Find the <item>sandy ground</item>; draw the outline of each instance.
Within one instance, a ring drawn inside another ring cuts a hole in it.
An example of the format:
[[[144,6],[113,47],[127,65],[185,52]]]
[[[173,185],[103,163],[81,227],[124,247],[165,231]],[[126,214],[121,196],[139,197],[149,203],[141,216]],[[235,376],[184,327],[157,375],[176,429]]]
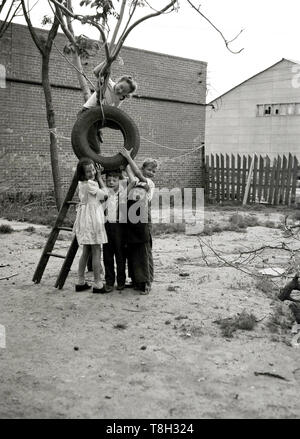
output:
[[[25,231],[29,224],[10,222],[16,232],[0,236],[1,254],[0,265],[10,264],[0,269],[0,277],[18,274],[14,277],[0,281],[0,324],[6,328],[6,349],[0,348],[0,418],[7,418],[203,418],[298,418],[300,414],[299,392],[300,388],[299,350],[270,332],[266,324],[276,305],[275,301],[256,288],[254,279],[232,268],[223,266],[211,257],[209,267],[203,259],[197,237],[178,234],[160,236],[154,240],[155,280],[150,296],[142,296],[130,289],[101,296],[88,292],[74,293],[77,260],[63,290],[56,290],[53,286],[62,261],[52,257],[40,285],[33,284],[31,280],[49,229],[37,225],[34,232]],[[236,254],[242,247],[281,241],[281,230],[262,227],[250,227],[246,233],[222,232],[206,238],[215,248],[228,256]],[[240,313],[243,309],[254,313],[259,321],[253,331],[236,331],[232,338],[224,338],[215,320]],[[270,255],[256,267],[272,265],[283,266],[288,262],[283,254]],[[286,381],[266,376],[256,376],[254,372],[270,372],[285,376]],[[67,237],[56,243],[62,254],[70,243]],[[292,338],[289,331],[285,340]],[[278,291],[274,287],[274,298]]]

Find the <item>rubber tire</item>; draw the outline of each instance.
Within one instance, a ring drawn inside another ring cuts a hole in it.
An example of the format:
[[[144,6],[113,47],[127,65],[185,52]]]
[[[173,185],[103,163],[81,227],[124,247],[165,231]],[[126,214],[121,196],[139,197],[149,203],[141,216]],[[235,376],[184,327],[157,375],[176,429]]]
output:
[[[106,157],[96,153],[90,146],[88,138],[90,137],[89,130],[97,121],[102,121],[102,113],[100,107],[95,107],[81,113],[77,119],[73,127],[71,137],[72,146],[75,154],[78,158],[87,157],[91,158],[94,162],[99,163],[107,170],[116,169],[127,165],[126,159],[119,153],[111,157]],[[102,126],[114,129],[119,129],[122,133],[124,140],[124,147],[129,150],[133,148],[131,155],[134,159],[139,149],[140,145],[140,137],[138,129],[134,121],[123,111],[115,107],[104,105],[103,109],[105,120]]]

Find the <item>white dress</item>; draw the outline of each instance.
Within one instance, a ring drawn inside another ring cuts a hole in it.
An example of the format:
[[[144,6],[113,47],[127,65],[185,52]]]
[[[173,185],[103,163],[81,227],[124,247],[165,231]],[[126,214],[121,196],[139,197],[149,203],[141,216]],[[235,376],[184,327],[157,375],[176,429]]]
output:
[[[104,224],[105,222],[103,208],[101,203],[105,198],[106,192],[100,189],[97,182],[92,180],[86,181],[79,181],[78,185],[79,189],[79,198],[80,202],[77,207],[77,212],[75,222],[73,227],[73,231],[76,235],[79,245],[90,245],[103,244],[107,243],[107,237]]]

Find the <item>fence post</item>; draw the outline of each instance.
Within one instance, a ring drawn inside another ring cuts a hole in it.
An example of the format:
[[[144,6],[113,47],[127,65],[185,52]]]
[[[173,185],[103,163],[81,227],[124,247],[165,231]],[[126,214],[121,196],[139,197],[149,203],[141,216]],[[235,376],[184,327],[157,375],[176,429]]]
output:
[[[246,187],[243,200],[243,206],[246,205],[250,188],[251,180],[254,164],[254,160],[255,154],[253,154],[249,171],[247,181]]]

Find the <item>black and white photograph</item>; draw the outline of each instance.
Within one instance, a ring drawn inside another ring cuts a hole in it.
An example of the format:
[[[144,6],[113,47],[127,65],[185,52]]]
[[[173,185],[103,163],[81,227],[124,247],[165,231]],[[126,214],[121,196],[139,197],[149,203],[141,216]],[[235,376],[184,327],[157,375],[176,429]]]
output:
[[[240,0],[0,0],[0,420],[101,420],[98,434],[104,437],[200,437],[200,420],[300,419],[300,68],[299,1]]]

